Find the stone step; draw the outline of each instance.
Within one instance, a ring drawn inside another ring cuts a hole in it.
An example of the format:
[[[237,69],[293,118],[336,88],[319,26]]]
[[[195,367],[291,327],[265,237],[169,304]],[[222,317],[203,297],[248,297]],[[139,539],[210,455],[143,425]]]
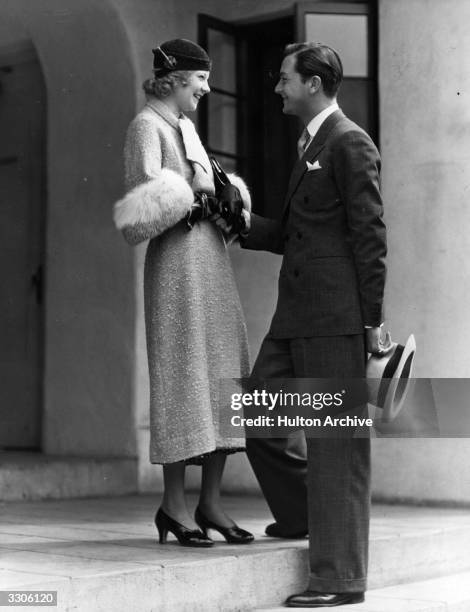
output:
[[[257,541],[247,546],[230,546],[215,534],[216,546],[203,551],[179,546],[173,539],[165,546],[157,545],[153,516],[159,500],[150,496],[131,496],[117,498],[10,503],[0,505],[0,589],[41,589],[58,590],[60,610],[86,612],[144,612],[148,611],[183,612],[247,610],[262,606],[281,604],[287,596],[305,589],[308,572],[308,540],[279,540],[264,536],[264,527],[271,519],[264,500],[258,497],[226,497],[225,506],[238,523],[255,534]],[[370,592],[394,585],[420,581],[470,570],[470,514],[465,510],[438,509],[395,506],[374,506],[372,514],[370,557]],[[386,612],[402,612],[402,608],[385,608]],[[196,506],[196,498],[190,498],[191,506]],[[418,601],[427,599],[417,595]]]
[[[67,498],[130,494],[135,492],[137,479],[137,461],[131,458],[99,457],[75,457],[52,455],[30,452],[0,452],[0,501],[11,501]]]
[[[335,610],[350,610],[350,612],[470,612],[470,572],[443,577],[373,590],[367,592],[365,602],[351,606],[337,606]],[[288,608],[282,606],[265,606],[253,608],[253,611],[262,612],[286,612],[286,610],[305,610],[305,608]]]

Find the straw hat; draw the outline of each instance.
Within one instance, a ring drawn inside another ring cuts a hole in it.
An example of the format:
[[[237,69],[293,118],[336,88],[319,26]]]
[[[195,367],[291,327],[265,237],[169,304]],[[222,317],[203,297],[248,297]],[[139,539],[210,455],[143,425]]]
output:
[[[383,356],[373,355],[368,360],[366,369],[369,403],[382,410],[382,421],[391,422],[397,417],[403,406],[410,386],[416,349],[415,337],[411,333],[404,346],[391,341],[391,346]]]

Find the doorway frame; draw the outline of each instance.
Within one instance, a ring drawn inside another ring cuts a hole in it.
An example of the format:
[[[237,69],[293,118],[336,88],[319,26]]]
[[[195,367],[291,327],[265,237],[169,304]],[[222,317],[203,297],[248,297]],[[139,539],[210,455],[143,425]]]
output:
[[[44,423],[45,389],[46,331],[45,271],[47,242],[48,190],[47,176],[48,94],[45,75],[39,55],[33,41],[25,38],[13,44],[0,47],[0,71],[6,71],[10,72],[20,65],[30,62],[36,63],[41,87],[41,100],[44,104],[41,120],[41,139],[39,160],[34,172],[38,174],[37,180],[39,187],[37,202],[39,210],[33,208],[29,224],[39,234],[37,238],[38,256],[38,266],[32,275],[30,288],[34,287],[36,293],[37,309],[36,315],[34,344],[36,349],[35,354],[36,386],[34,400],[34,413],[35,417],[34,432],[35,442],[33,446],[2,446],[3,450],[25,452],[41,452],[42,448]],[[1,163],[10,160],[0,160]]]

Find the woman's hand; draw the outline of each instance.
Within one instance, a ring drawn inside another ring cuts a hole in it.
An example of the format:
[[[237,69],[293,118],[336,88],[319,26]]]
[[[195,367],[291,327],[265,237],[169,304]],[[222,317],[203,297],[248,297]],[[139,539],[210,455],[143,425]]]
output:
[[[192,229],[196,222],[205,219],[210,218],[213,213],[213,211],[217,209],[217,198],[210,196],[203,192],[195,192],[195,200],[186,218],[186,222],[189,229]]]

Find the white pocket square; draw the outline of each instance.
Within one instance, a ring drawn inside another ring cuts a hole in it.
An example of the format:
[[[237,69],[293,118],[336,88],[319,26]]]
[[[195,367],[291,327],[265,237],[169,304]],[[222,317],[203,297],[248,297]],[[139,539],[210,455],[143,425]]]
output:
[[[307,171],[311,171],[318,170],[322,168],[318,160],[317,160],[313,163],[308,162],[310,161],[306,161],[307,169]]]

